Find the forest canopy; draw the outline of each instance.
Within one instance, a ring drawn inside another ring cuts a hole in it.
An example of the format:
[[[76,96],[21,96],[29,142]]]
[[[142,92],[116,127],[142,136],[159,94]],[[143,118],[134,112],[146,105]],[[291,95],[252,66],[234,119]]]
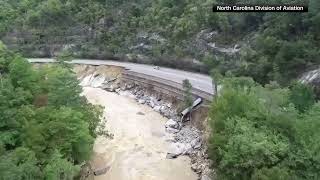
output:
[[[279,4],[286,3],[309,4],[309,13],[212,13],[212,7],[213,3],[241,3],[243,0],[157,0],[153,1],[143,0],[124,1],[120,0],[26,0],[20,1],[14,0],[1,0],[0,5],[0,38],[6,42],[9,48],[22,53],[27,57],[44,57],[53,56],[62,48],[69,48],[75,51],[76,56],[94,58],[116,58],[122,60],[130,60],[134,62],[149,63],[203,72],[208,73],[212,68],[217,69],[223,74],[230,72],[237,76],[252,76],[255,81],[264,84],[274,81],[287,85],[290,80],[298,77],[302,73],[319,65],[320,47],[320,4],[318,0],[271,0],[251,0],[245,2],[255,4]],[[218,51],[217,49],[241,47],[241,51],[232,55]]]
[[[320,103],[316,101],[312,89],[305,85],[298,83],[293,83],[289,88],[281,88],[275,83],[262,86],[252,80],[252,78],[238,77],[228,77],[223,79],[221,83],[223,87],[219,95],[212,104],[210,115],[211,136],[209,142],[209,153],[215,164],[214,166],[217,170],[217,179],[242,180],[266,180],[319,179],[320,173],[319,131]]]
[[[101,107],[90,104],[84,97],[79,95],[82,91],[75,76],[70,69],[63,67],[58,64],[36,68],[31,65],[27,60],[18,55],[7,50],[3,43],[0,43],[0,155],[0,169],[1,179],[10,180],[29,180],[33,179],[66,180],[70,180],[78,175],[82,164],[90,158],[93,144],[99,119],[102,114]]]

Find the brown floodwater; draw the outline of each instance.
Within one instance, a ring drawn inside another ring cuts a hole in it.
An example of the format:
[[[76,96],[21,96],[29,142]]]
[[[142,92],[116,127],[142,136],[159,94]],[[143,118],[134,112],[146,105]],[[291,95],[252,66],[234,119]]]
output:
[[[197,180],[197,175],[190,169],[190,158],[183,156],[173,159],[166,159],[166,154],[170,144],[166,140],[169,135],[165,133],[164,124],[167,120],[158,113],[153,111],[149,106],[139,104],[133,99],[126,96],[121,96],[115,93],[108,92],[97,88],[84,88],[84,94],[91,103],[97,104],[105,106],[104,115],[107,120],[106,129],[115,135],[113,139],[107,139],[103,137],[98,137],[95,142],[94,147],[94,155],[91,162],[94,169],[98,169],[110,167],[106,174],[95,176],[94,180]]]

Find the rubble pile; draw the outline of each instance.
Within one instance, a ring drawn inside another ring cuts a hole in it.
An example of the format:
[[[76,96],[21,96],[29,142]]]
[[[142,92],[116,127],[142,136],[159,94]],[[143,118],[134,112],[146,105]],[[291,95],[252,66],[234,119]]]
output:
[[[203,144],[202,133],[196,128],[183,122],[171,103],[168,103],[161,100],[154,96],[145,94],[146,90],[136,85],[132,84],[124,84],[116,91],[118,94],[127,96],[135,99],[138,103],[147,105],[151,107],[154,111],[158,112],[169,120],[165,124],[165,130],[168,134],[167,141],[170,142],[170,147],[166,157],[167,159],[171,159],[176,158],[181,155],[186,155],[190,157],[192,165],[191,166],[192,170],[196,172],[199,176],[199,180],[210,180],[211,178],[212,170],[208,167],[210,167],[210,161],[208,158],[206,146]]]

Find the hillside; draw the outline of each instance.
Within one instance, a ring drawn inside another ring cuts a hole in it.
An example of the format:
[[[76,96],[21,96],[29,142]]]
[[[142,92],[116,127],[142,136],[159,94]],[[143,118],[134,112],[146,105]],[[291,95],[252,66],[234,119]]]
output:
[[[289,80],[298,76],[303,72],[319,64],[320,30],[320,5],[318,0],[310,0],[309,13],[218,13],[213,13],[211,10],[214,0],[179,0],[175,1],[165,0],[148,1],[144,0],[133,0],[129,2],[121,0],[89,0],[28,0],[22,1],[2,0],[0,8],[0,33],[1,39],[9,48],[19,52],[28,57],[49,57],[56,56],[59,51],[66,49],[72,50],[77,57],[89,58],[117,59],[135,62],[154,64],[208,73],[213,67],[224,74],[228,71],[236,75],[242,75],[253,76],[255,80],[263,84],[273,80],[285,83]],[[265,0],[251,0],[252,3],[273,3]],[[292,0],[281,0],[281,2],[292,2]],[[217,0],[217,2],[224,2],[224,0]],[[241,0],[234,0],[235,4]],[[277,0],[272,2],[281,3]],[[306,2],[302,0],[295,2]]]

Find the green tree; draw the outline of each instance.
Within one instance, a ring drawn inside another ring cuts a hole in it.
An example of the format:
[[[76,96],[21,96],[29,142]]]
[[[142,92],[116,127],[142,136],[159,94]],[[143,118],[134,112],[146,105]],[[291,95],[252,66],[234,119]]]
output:
[[[301,84],[303,83],[295,83],[289,88],[291,89],[290,98],[291,101],[300,112],[303,112],[307,110],[311,107],[312,107],[315,102],[315,96],[313,92],[312,88],[307,85]]]
[[[185,108],[191,107],[193,103],[192,90],[192,86],[188,79],[184,79],[182,83],[184,84],[182,84],[184,91],[184,104]]]
[[[57,151],[55,151],[50,158],[50,159],[44,170],[45,174],[45,179],[50,180],[73,180],[74,178],[80,170],[80,168],[79,166],[75,166],[70,162],[63,158],[62,159],[62,155]]]

